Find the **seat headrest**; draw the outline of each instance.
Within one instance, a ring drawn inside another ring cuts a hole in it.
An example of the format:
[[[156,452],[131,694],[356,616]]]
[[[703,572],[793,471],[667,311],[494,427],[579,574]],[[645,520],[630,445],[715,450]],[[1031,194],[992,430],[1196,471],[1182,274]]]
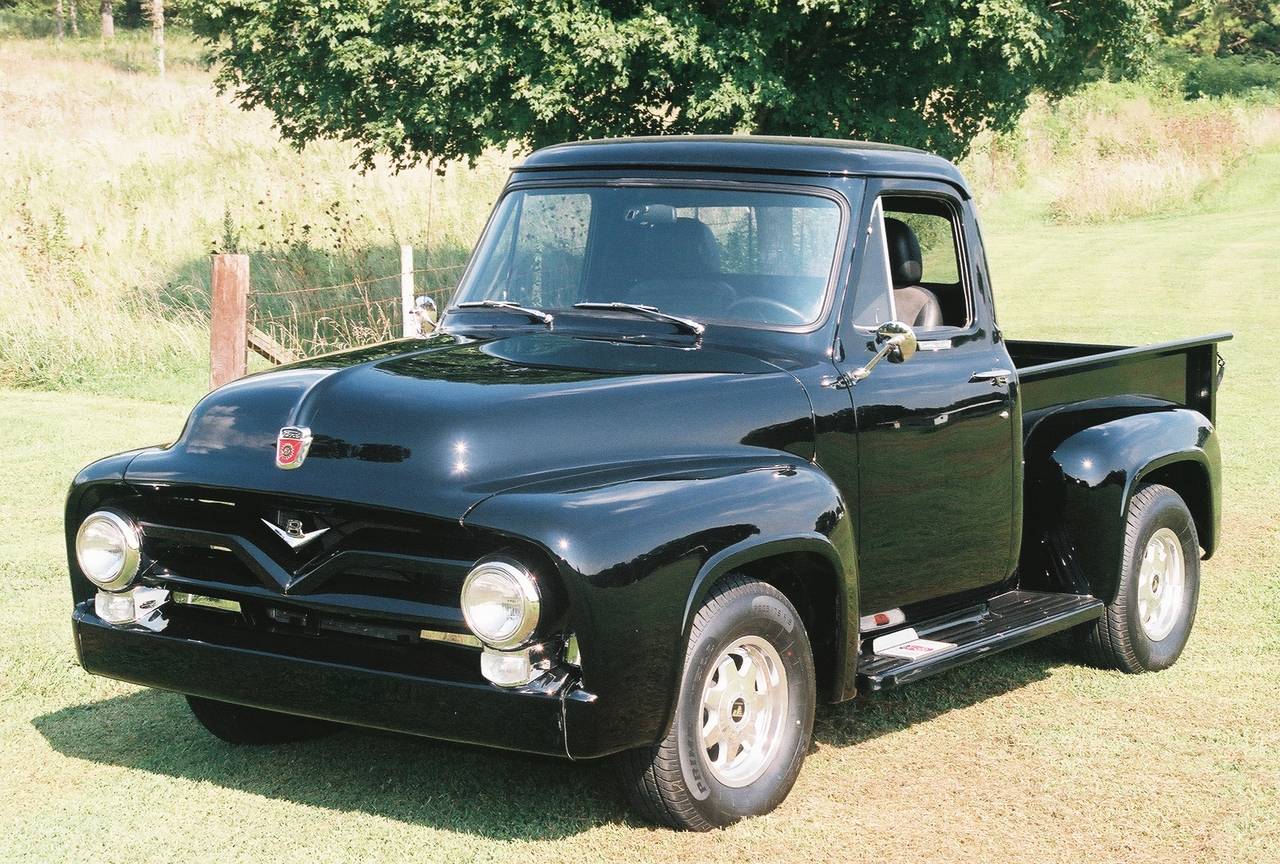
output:
[[[710,227],[696,218],[680,217],[671,223],[646,225],[641,228],[644,238],[640,264],[644,278],[692,276],[714,274],[720,272],[720,248]]]
[[[886,217],[884,221],[892,282],[895,287],[912,285],[920,281],[923,270],[920,244],[913,230],[906,223],[894,218]]]

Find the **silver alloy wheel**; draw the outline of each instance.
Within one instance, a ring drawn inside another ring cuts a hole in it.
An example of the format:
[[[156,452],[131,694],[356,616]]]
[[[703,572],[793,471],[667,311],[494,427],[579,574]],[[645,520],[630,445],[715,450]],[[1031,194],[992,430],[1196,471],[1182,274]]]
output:
[[[767,641],[757,636],[745,636],[736,640],[716,659],[703,686],[700,739],[710,772],[723,786],[743,787],[758,779],[770,765],[779,750],[788,713],[789,699],[786,671],[777,650]]]
[[[1171,528],[1163,527],[1153,533],[1145,548],[1138,575],[1138,614],[1143,631],[1152,642],[1159,642],[1170,634],[1178,620],[1182,609],[1186,583],[1186,565],[1181,540]]]

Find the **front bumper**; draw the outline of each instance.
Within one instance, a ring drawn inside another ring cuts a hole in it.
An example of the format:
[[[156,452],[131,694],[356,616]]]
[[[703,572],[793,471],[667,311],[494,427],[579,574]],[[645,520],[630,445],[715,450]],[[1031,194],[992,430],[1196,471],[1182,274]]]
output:
[[[485,683],[352,666],[333,658],[303,657],[274,651],[270,640],[246,633],[232,644],[108,624],[95,614],[91,600],[77,605],[71,617],[78,658],[85,671],[137,684],[282,712],[453,741],[572,758],[599,756],[613,749],[597,739],[592,718],[596,699],[566,673],[554,673],[528,687],[508,691]]]

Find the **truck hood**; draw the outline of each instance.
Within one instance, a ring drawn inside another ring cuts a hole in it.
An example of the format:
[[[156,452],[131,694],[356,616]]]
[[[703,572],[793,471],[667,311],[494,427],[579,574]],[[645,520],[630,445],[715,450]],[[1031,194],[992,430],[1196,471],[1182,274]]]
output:
[[[458,519],[474,504],[497,492],[531,483],[551,483],[598,472],[663,473],[674,463],[812,455],[814,430],[808,397],[797,378],[762,359],[723,349],[623,342],[539,333],[476,341],[447,335],[394,342],[305,361],[239,380],[210,394],[195,407],[179,439],[169,447],[143,452],[130,463],[125,479],[131,483],[229,488],[352,502]],[[282,426],[309,427],[314,440],[303,465],[291,471],[275,467],[276,438]]]

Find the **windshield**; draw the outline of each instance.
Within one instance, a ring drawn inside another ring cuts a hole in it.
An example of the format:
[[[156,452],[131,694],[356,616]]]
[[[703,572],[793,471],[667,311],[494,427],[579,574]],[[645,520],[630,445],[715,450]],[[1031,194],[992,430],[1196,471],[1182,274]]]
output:
[[[634,303],[699,321],[776,326],[801,326],[815,323],[821,316],[838,243],[842,211],[832,199],[816,195],[731,188],[684,188],[634,185],[516,190],[504,197],[453,304],[502,301],[533,309],[592,314],[572,307],[582,303]]]

